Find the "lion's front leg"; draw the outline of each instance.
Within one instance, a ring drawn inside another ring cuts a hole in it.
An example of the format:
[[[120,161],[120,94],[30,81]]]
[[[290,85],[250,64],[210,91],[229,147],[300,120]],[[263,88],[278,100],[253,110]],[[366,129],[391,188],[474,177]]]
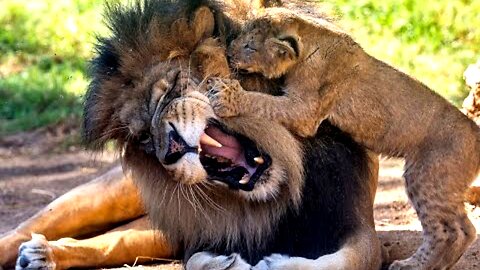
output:
[[[198,252],[193,255],[187,262],[186,267],[185,265],[186,270],[251,270],[251,265],[244,261],[239,254],[234,253],[228,256],[220,255],[216,255],[212,253],[208,252]]]
[[[363,263],[357,260],[355,256],[351,256],[351,252],[347,249],[342,249],[334,253],[322,256],[316,259],[310,259],[299,257],[290,257],[285,255],[273,254],[265,258],[252,268],[252,270],[347,270],[370,269],[378,269],[370,267],[368,268],[362,267]]]
[[[321,256],[316,259],[308,259],[300,257],[293,257],[277,254],[273,254],[265,258],[252,268],[252,270],[340,270],[366,270],[379,269],[381,264],[381,254],[379,241],[373,228],[370,225],[360,228],[352,235],[348,239],[344,239],[346,243],[337,251],[331,254]]]
[[[143,217],[98,236],[79,240],[71,238],[64,238],[54,241],[49,241],[42,235],[34,234],[31,239],[20,246],[15,270],[57,270],[73,268],[90,268],[94,267],[99,268],[107,266],[119,266],[125,264],[132,264],[135,262],[150,261],[146,258],[169,258],[173,255],[175,248],[167,240],[164,234],[158,231],[154,231],[146,217]]]

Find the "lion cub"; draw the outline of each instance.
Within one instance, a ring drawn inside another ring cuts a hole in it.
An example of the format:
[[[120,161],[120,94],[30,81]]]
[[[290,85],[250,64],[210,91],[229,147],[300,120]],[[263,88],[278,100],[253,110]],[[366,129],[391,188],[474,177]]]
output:
[[[278,121],[302,137],[314,135],[320,123],[326,118],[344,131],[348,132],[358,142],[380,154],[405,158],[406,162],[404,175],[409,197],[415,208],[423,227],[424,238],[422,244],[413,256],[405,260],[395,262],[389,269],[445,269],[453,266],[476,237],[475,229],[466,214],[463,203],[463,194],[479,171],[480,159],[480,132],[477,126],[452,105],[418,81],[367,54],[352,38],[326,19],[300,16],[286,9],[266,9],[265,14],[246,25],[243,33],[233,41],[229,49],[230,62],[237,70],[250,73],[259,73],[269,78],[284,78],[283,94],[276,96],[243,90],[237,81],[217,78],[211,79],[208,86],[211,102],[217,114],[224,117],[247,114]]]

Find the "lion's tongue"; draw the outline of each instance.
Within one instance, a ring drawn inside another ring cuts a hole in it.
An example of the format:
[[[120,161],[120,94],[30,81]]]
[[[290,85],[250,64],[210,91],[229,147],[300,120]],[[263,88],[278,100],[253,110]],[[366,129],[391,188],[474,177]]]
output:
[[[248,166],[246,161],[242,147],[236,138],[227,134],[223,132],[219,129],[214,127],[208,127],[205,131],[206,134],[216,141],[220,143],[222,147],[213,146],[212,144],[205,144],[201,142],[202,151],[206,154],[217,156],[221,156],[229,159],[235,164],[244,167],[253,175],[255,168]]]
[[[221,156],[227,158],[236,163],[237,160],[241,157],[243,153],[242,148],[240,144],[235,137],[229,135],[214,127],[208,127],[205,131],[206,134],[216,141],[222,145],[222,147],[218,147],[211,144],[206,144],[201,141],[201,147],[205,154],[208,154],[217,156]]]

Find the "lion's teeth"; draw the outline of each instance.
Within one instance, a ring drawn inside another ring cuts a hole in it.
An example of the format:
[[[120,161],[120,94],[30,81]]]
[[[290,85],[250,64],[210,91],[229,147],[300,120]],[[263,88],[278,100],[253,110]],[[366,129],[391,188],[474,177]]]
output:
[[[211,146],[218,147],[218,148],[222,147],[222,144],[217,141],[205,133],[203,133],[200,138],[200,143]]]
[[[248,177],[244,177],[246,178],[242,178],[239,182],[241,184],[247,184],[249,181]]]
[[[255,157],[254,160],[256,163],[260,165],[264,163],[264,159],[261,157]]]

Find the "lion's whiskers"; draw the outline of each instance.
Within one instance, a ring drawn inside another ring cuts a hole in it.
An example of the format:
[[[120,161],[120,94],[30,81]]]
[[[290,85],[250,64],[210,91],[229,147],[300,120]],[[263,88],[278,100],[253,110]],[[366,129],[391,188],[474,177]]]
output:
[[[190,200],[188,196],[185,195],[185,190],[184,192],[185,185],[180,185],[180,191],[184,199],[187,200],[187,201],[192,207],[194,211],[194,212],[196,216],[196,207],[194,203]]]
[[[195,90],[198,91],[200,91],[201,90],[203,85],[205,82],[210,76],[211,75],[208,75],[206,76],[200,81]]]
[[[166,196],[167,188],[164,188],[164,190],[162,198],[159,204],[159,205],[163,205],[164,201]]]
[[[182,187],[178,185],[182,185],[181,184],[177,182],[176,187],[177,198],[177,202],[178,216],[181,216],[181,211],[180,213],[181,207],[180,208],[181,204],[182,206],[180,198],[180,194],[179,189]]]
[[[187,78],[187,88],[190,83],[191,67],[191,57],[190,55],[188,63]],[[183,92],[182,94],[184,94]]]
[[[209,223],[212,223],[211,219],[210,219],[205,210],[195,196],[195,195],[190,186],[188,185],[183,185],[181,186],[182,194],[187,201],[189,202],[192,207],[194,211],[194,214],[197,215],[197,206],[198,208],[198,209],[201,214],[201,216],[206,217]],[[188,192],[184,193],[183,194],[184,187]],[[192,199],[190,200],[189,194],[192,195]]]
[[[209,206],[221,212],[226,212],[226,210],[214,201],[204,192],[200,186],[195,186],[197,189],[198,193],[205,201]],[[202,187],[210,188],[205,185],[205,183],[201,183]]]
[[[100,142],[104,141],[111,138],[110,137],[110,136],[119,131],[122,131],[129,128],[128,127],[127,125],[123,125],[118,127],[110,129],[102,133],[99,137],[94,140]],[[128,138],[129,133],[130,135],[130,131],[127,135],[127,140]]]
[[[202,206],[202,201],[195,195],[198,195],[195,191],[194,189],[195,185],[193,186],[188,186],[188,189],[192,195],[192,197],[194,201],[198,206],[201,213],[203,217],[205,217],[210,224],[212,224],[213,223],[208,214],[207,213],[206,209]],[[199,196],[201,196],[200,194]]]
[[[177,183],[174,188],[170,195],[170,198],[168,204],[170,204],[172,200],[174,195],[178,188],[178,183]]]

